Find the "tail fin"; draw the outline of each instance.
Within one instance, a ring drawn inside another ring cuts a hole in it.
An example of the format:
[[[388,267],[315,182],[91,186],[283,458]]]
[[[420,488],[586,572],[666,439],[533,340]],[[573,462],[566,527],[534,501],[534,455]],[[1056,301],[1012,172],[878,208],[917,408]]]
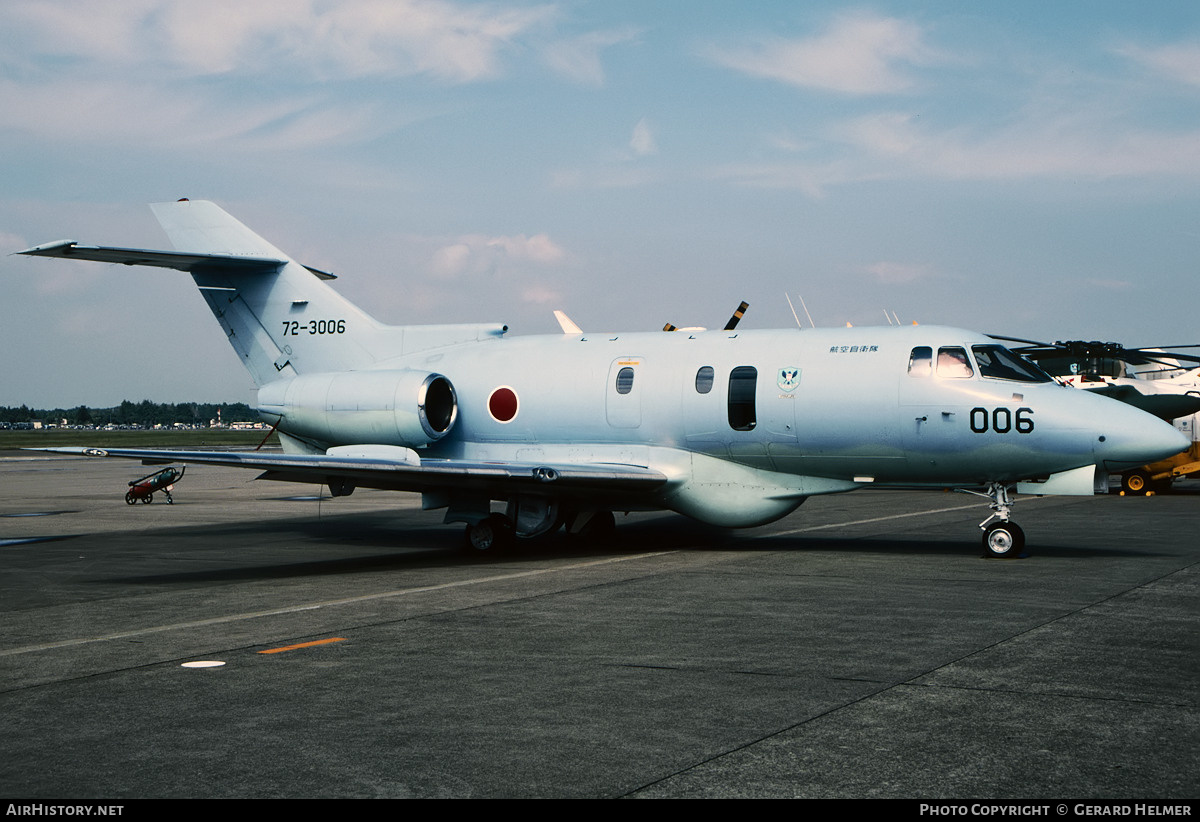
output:
[[[175,248],[182,252],[212,255],[212,263],[191,268],[193,279],[257,385],[306,372],[357,370],[374,364],[373,346],[363,347],[367,339],[374,340],[387,329],[322,282],[322,275],[300,265],[210,201],[181,201],[150,206]],[[279,262],[272,271],[244,272],[222,263],[220,257],[270,258]]]
[[[503,336],[508,326],[495,324],[475,325],[389,326],[378,322],[324,283],[334,276],[302,266],[211,202],[184,200],[150,206],[175,248],[175,252],[83,245],[70,241],[49,243],[19,252],[23,254],[171,268],[189,272],[257,386],[306,373],[354,371],[377,367],[404,367],[390,362],[414,351]]]

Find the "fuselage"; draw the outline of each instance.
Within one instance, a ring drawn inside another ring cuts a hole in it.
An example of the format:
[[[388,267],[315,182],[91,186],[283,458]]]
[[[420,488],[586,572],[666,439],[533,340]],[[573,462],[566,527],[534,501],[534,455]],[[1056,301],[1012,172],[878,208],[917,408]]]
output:
[[[729,332],[613,333],[519,337],[448,346],[380,362],[360,378],[374,384],[357,408],[348,407],[336,382],[315,381],[304,412],[279,400],[289,379],[259,392],[265,418],[319,448],[368,442],[414,447],[422,458],[529,463],[608,462],[660,467],[681,486],[694,485],[711,460],[749,472],[703,484],[703,511],[720,495],[765,500],[762,512],[747,517],[755,522],[788,512],[809,494],[843,491],[862,486],[964,486],[1032,479],[1097,463],[1115,471],[1151,451],[1174,448],[1177,434],[1167,425],[1121,403],[1065,388],[1031,367],[1015,368],[996,358],[1001,347],[987,337],[959,329],[922,326]],[[428,373],[443,376],[453,387],[456,417],[444,436],[424,441],[388,424],[389,414],[417,397],[394,386]],[[695,515],[686,499],[663,505]]]

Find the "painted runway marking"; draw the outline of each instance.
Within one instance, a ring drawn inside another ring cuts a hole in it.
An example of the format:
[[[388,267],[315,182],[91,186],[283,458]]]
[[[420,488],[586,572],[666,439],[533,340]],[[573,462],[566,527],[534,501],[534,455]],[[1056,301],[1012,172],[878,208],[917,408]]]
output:
[[[223,624],[337,606],[432,592],[449,589],[537,576],[673,554],[679,550],[668,550],[585,562],[551,568],[519,572],[359,596],[201,620],[150,627],[95,637],[80,638],[0,651],[0,658],[33,652],[141,636],[169,631]],[[854,521],[811,526],[762,535],[763,538],[786,536],[834,528],[841,528],[907,518],[951,512],[981,507],[979,503],[924,511],[918,511]]]
[[[811,526],[763,535],[765,537],[772,537],[787,536],[814,531],[835,528],[841,528],[905,518],[957,511],[981,507],[979,503],[970,504],[926,511],[920,511],[879,517],[847,522],[840,522],[821,525]]]
[[[176,630],[211,626],[267,617],[284,615],[323,608],[432,592],[449,589],[518,579],[673,554],[678,551],[663,551],[577,563],[551,568],[518,572],[358,596],[213,618],[144,628],[93,637],[85,637],[10,649],[0,651],[0,658],[28,653],[136,637]]]
[[[260,651],[256,653],[263,654],[272,654],[285,652],[298,649],[322,645],[337,642],[346,641],[346,638],[340,637],[335,637],[326,639],[294,644]]]

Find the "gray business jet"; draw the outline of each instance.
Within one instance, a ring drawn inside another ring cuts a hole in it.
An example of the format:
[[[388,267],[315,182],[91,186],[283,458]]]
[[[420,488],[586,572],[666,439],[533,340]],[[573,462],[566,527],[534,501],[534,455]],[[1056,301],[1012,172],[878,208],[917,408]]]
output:
[[[984,550],[994,556],[1017,556],[1026,538],[1010,517],[1010,493],[1091,494],[1096,471],[1117,472],[1177,454],[1189,443],[1169,424],[1122,402],[1063,386],[983,333],[932,326],[818,329],[587,333],[567,322],[561,335],[509,337],[503,324],[388,326],[369,316],[326,284],[331,275],[300,265],[211,202],[185,200],[151,206],[176,251],[89,246],[63,240],[22,251],[29,255],[173,268],[189,273],[258,387],[257,411],[279,434],[284,454],[101,448],[52,449],[101,457],[238,466],[260,470],[264,479],[325,484],[336,497],[360,487],[420,492],[426,509],[445,509],[445,523],[466,523],[467,543],[483,552],[561,528],[600,536],[614,527],[613,511],[670,510],[715,526],[749,528],[789,515],[810,496],[871,488],[952,488],[989,498],[992,514],[982,524]]]

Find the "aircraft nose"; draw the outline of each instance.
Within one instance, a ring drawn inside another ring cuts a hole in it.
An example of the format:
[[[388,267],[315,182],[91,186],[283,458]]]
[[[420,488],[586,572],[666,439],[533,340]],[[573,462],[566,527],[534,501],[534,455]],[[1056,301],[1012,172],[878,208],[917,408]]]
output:
[[[1118,471],[1142,466],[1180,453],[1190,447],[1190,442],[1186,436],[1171,425],[1143,412],[1137,412],[1137,417],[1128,416],[1118,425],[1099,435],[1094,449],[1097,463],[1110,471]]]

